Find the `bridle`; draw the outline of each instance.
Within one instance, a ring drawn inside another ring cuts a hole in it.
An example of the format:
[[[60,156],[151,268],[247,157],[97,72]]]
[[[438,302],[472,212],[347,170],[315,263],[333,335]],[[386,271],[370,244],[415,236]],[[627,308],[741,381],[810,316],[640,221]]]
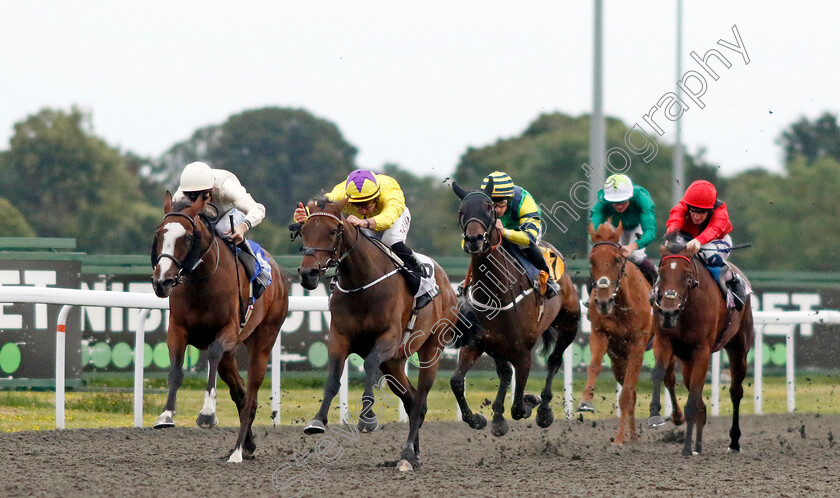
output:
[[[218,239],[213,236],[214,244],[208,244],[208,247],[196,258],[194,263],[190,265],[189,270],[184,267],[201,247],[195,244],[200,244],[201,238],[195,222],[191,216],[181,212],[171,212],[164,215],[163,219],[170,217],[183,217],[189,221],[194,234],[199,234],[191,239],[190,244],[185,257],[180,261],[171,254],[167,253],[158,254],[154,261],[154,266],[158,266],[159,263],[163,258],[171,260],[178,270],[173,287],[177,286],[185,280],[203,280],[209,278],[218,269],[220,256],[220,252],[218,249]],[[189,275],[197,269],[204,261],[204,257],[215,244],[216,250],[216,259],[215,266],[212,272],[204,277],[196,278],[190,278]]]
[[[324,216],[337,221],[338,225],[335,246],[326,248],[322,247],[303,246],[301,250],[305,256],[314,256],[318,251],[328,253],[328,259],[323,267],[318,261],[318,270],[322,275],[331,268],[336,267],[349,255],[356,246],[358,241],[359,233],[351,247],[337,258],[335,257],[338,253],[343,242],[344,230],[344,224],[342,219],[335,215],[323,211],[312,213],[308,216],[307,221],[313,217],[320,216]]]
[[[614,247],[618,250],[619,257],[621,264],[613,292],[611,297],[615,299],[619,292],[622,278],[625,274],[627,258],[621,255],[621,245],[611,241],[599,241],[601,242],[594,243],[590,252],[590,256],[596,247],[606,245]],[[596,288],[608,288],[612,282],[607,276],[602,276],[595,282]]]
[[[467,236],[465,232],[468,225],[474,222],[480,224],[484,231],[481,239],[485,247],[490,247],[489,251],[491,252],[497,248],[501,243],[501,237],[498,244],[492,246],[490,241],[492,229],[496,228],[494,224],[495,219],[492,219],[487,222],[483,219],[475,216],[473,216],[465,220],[465,216],[463,211],[459,209],[459,225],[462,230],[462,238],[466,241]],[[462,206],[469,196],[474,195],[480,195],[487,199],[492,204],[492,199],[485,193],[481,191],[470,191],[462,199]]]
[[[653,303],[661,311],[661,303],[663,299],[674,300],[678,300],[677,312],[682,312],[686,305],[688,300],[688,296],[691,290],[699,285],[699,281],[696,271],[692,271],[692,267],[696,268],[696,263],[690,258],[681,254],[671,254],[663,257],[660,262],[659,270],[660,276],[662,273],[662,269],[668,259],[682,259],[688,262],[690,268],[688,272],[689,279],[685,296],[681,296],[676,290],[670,289],[660,294],[657,290],[656,298]]]

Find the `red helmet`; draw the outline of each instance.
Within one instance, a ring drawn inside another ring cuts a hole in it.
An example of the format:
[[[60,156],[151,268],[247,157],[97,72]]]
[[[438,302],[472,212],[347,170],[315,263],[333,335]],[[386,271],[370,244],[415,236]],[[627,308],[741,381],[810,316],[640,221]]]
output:
[[[704,180],[697,180],[690,185],[683,196],[683,201],[690,206],[702,209],[712,209],[717,199],[717,195],[715,187],[709,182]]]

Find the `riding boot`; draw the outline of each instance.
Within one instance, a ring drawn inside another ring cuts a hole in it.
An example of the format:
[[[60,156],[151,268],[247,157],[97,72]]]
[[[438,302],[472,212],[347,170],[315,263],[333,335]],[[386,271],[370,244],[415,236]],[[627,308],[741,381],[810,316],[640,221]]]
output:
[[[400,257],[404,263],[404,267],[406,271],[402,272],[411,295],[415,296],[420,288],[421,278],[424,274],[424,268],[417,260],[412,250],[403,242],[397,242],[391,245],[391,249]]]
[[[646,280],[650,283],[651,286],[654,286],[658,277],[658,273],[657,269],[653,264],[648,258],[644,258],[637,266],[641,271]]]
[[[255,300],[260,298],[267,286],[270,279],[270,275],[271,271],[270,267],[263,268],[260,274],[255,277],[255,273],[257,265],[257,257],[248,241],[244,241],[237,246],[241,250],[239,253],[239,258],[245,268],[247,277],[252,283],[253,296]]]
[[[548,266],[542,253],[539,248],[535,243],[531,242],[527,247],[522,248],[522,252],[535,267],[547,275],[546,286],[546,292],[543,294],[546,299],[550,299],[556,296],[560,293],[561,289],[559,285],[552,277]],[[536,289],[540,290],[539,281],[534,284]]]
[[[732,293],[735,308],[738,312],[742,310],[746,301],[746,288],[744,282],[736,272],[730,269],[729,272],[730,278],[727,280],[726,285]]]

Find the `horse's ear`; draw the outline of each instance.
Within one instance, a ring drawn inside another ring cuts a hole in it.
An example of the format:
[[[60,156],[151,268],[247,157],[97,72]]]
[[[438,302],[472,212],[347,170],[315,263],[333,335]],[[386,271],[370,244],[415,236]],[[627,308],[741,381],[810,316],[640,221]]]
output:
[[[492,193],[494,189],[494,180],[491,176],[488,180],[487,184],[483,190],[484,192],[487,196],[492,198]]]
[[[171,192],[167,190],[165,193],[164,200],[164,214],[168,214],[171,211],[172,207],[172,196]]]
[[[620,238],[623,233],[623,228],[622,221],[619,221],[618,225],[616,228],[615,233],[616,237]]]
[[[463,200],[466,195],[467,195],[467,191],[460,187],[456,182],[452,181],[451,183],[453,190],[458,197]]]
[[[591,221],[589,224],[588,231],[590,238],[594,237],[595,233],[596,233],[594,225]]]

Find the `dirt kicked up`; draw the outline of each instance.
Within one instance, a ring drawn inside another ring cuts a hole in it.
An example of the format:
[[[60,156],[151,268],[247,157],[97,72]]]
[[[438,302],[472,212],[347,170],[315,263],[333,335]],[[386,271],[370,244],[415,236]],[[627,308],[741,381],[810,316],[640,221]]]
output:
[[[249,496],[465,496],[553,495],[600,496],[707,496],[725,494],[773,496],[786,495],[832,496],[840,490],[840,415],[784,415],[746,416],[742,419],[742,454],[727,453],[729,417],[710,417],[704,433],[703,454],[688,458],[680,457],[682,430],[669,423],[656,430],[643,429],[638,443],[617,447],[609,445],[617,421],[559,420],[544,431],[530,421],[513,422],[509,434],[495,439],[488,430],[474,431],[462,423],[436,422],[425,424],[421,433],[422,468],[406,474],[394,470],[406,429],[405,424],[391,424],[369,435],[337,430],[318,436],[304,436],[301,427],[254,427],[258,447],[254,459],[236,465],[225,462],[236,438],[236,428],[111,429],[23,432],[0,434],[0,496],[222,496],[243,494]]]

